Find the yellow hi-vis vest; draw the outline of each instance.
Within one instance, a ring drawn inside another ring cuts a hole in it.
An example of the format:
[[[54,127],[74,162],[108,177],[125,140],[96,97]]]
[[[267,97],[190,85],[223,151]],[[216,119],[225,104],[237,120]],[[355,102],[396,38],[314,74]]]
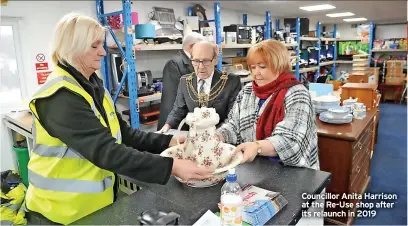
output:
[[[47,82],[42,86],[32,98],[30,102],[30,108],[33,114],[34,121],[33,130],[33,147],[28,165],[28,172],[29,186],[26,195],[26,205],[29,210],[37,212],[54,222],[64,224],[69,224],[106,206],[113,203],[114,195],[113,189],[115,177],[113,173],[98,167],[86,159],[59,139],[51,136],[41,125],[41,118],[39,118],[35,104],[37,99],[44,98],[51,96],[57,91],[62,88],[66,88],[76,94],[81,96],[88,102],[90,107],[103,126],[107,127],[107,124],[96,107],[92,98],[69,73],[58,67],[57,67],[50,75]],[[105,88],[105,95],[103,100],[103,104],[111,133],[118,143],[122,142],[120,130],[120,125],[115,111],[114,103]]]

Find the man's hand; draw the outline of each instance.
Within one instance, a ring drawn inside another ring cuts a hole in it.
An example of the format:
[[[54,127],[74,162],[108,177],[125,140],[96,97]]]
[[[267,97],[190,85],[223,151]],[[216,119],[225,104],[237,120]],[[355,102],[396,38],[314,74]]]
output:
[[[235,151],[238,152],[242,152],[243,154],[243,159],[241,163],[248,162],[252,162],[258,154],[258,145],[254,142],[247,142],[239,145],[237,147]]]
[[[169,124],[165,124],[160,130],[155,133],[163,133],[161,134],[167,133],[170,128],[171,130],[171,126]]]
[[[177,141],[177,137],[178,137],[180,144],[183,144],[185,142],[186,138],[186,136],[177,136],[173,136],[169,144],[169,147],[172,147],[178,145]]]
[[[204,179],[211,178],[214,171],[213,169],[203,168],[205,167],[200,167],[195,163],[189,160],[186,160],[174,159],[173,163],[172,174],[173,175],[185,181],[194,180],[200,180]]]

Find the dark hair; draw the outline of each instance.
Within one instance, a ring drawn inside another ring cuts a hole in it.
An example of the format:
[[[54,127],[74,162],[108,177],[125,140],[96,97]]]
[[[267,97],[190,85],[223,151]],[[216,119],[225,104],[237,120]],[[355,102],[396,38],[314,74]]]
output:
[[[328,70],[324,67],[320,67],[320,72],[319,70],[320,74],[326,73],[325,72]]]

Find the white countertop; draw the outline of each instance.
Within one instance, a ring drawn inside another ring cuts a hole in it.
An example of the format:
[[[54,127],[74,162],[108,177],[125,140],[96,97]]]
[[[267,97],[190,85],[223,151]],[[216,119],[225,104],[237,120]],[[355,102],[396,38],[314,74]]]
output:
[[[14,112],[8,113],[4,115],[4,119],[13,124],[14,124],[30,133],[32,132],[32,123],[33,121],[31,112],[27,111],[21,111],[19,112]]]

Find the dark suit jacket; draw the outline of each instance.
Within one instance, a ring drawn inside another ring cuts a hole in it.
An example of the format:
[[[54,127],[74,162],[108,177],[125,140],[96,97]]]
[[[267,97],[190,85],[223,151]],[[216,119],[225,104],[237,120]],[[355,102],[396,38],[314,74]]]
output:
[[[171,111],[176,98],[178,85],[179,85],[180,78],[184,75],[194,72],[194,69],[188,56],[187,56],[182,49],[178,54],[173,56],[166,64],[163,70],[163,84],[162,95],[161,99],[159,120],[157,129],[160,130],[164,125],[167,119],[167,118]]]
[[[239,76],[229,75],[225,86],[219,95],[213,100],[209,102],[207,107],[211,108],[215,108],[217,113],[219,114],[220,120],[217,126],[221,125],[228,116],[228,114],[234,103],[236,97],[241,89],[241,84]],[[176,129],[181,121],[187,116],[188,112],[193,112],[195,107],[199,107],[199,103],[193,101],[189,95],[188,91],[186,78],[192,74],[190,74],[181,77],[177,93],[176,101],[170,114],[167,119],[166,123],[170,125],[172,129]],[[215,69],[214,74],[212,79],[211,88],[220,80],[222,73]],[[197,92],[197,77],[193,74],[192,84]],[[193,96],[194,100],[197,98]],[[189,92],[193,95],[191,91]]]

